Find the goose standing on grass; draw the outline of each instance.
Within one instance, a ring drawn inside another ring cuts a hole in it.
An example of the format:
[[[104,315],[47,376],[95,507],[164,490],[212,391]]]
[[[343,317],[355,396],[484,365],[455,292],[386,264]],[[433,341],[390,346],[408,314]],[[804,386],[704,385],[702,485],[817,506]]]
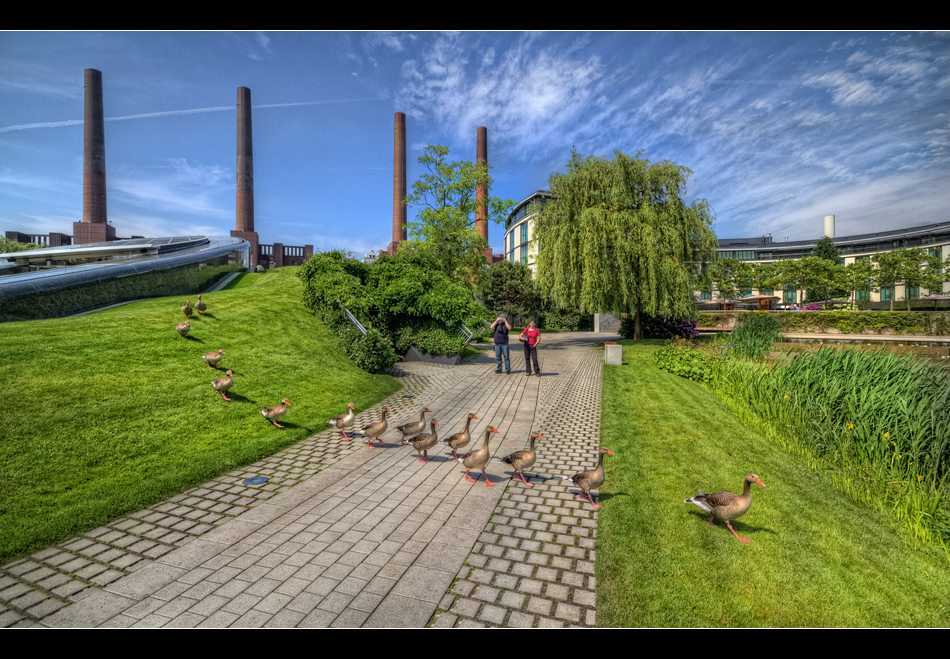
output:
[[[362,429],[363,434],[367,437],[367,446],[371,449],[376,449],[369,443],[374,439],[378,440],[382,446],[383,442],[380,436],[387,431],[388,427],[387,414],[391,412],[390,408],[385,408],[382,413],[382,417],[381,421],[372,423],[365,426]]]
[[[457,451],[465,447],[469,444],[471,439],[470,430],[470,424],[473,419],[477,420],[479,418],[473,413],[469,413],[464,430],[440,441],[451,448],[453,459],[458,459]]]
[[[199,293],[196,304],[194,308],[199,314],[203,315],[207,308],[206,304],[201,300],[201,296]]]
[[[614,453],[605,447],[601,447],[599,451],[599,457],[597,467],[574,475],[573,477],[561,476],[565,480],[570,480],[581,489],[591,503],[595,510],[602,507],[594,502],[591,495],[591,490],[599,488],[605,482],[605,474],[603,466],[603,459],[605,455],[614,455]],[[578,493],[574,498],[576,499],[580,497],[582,493]]]
[[[185,315],[186,319],[190,319],[193,312],[192,306],[191,308],[190,304],[190,300],[186,300],[185,305],[181,309],[182,313]]]
[[[261,411],[260,413],[275,426],[279,428],[284,428],[284,426],[277,423],[277,420],[285,416],[288,411],[291,402],[286,398],[281,400],[281,404],[270,406]]]
[[[353,439],[346,434],[346,429],[353,426],[356,418],[354,405],[351,401],[348,405],[349,409],[347,413],[339,415],[334,419],[327,422],[331,425],[335,425],[341,432],[342,436],[349,440]]]
[[[705,495],[700,489],[698,495],[684,500],[684,503],[693,504],[711,515],[706,521],[711,525],[715,525],[716,518],[725,521],[728,528],[738,540],[747,544],[751,539],[738,537],[730,522],[747,512],[751,505],[751,484],[755,483],[761,486],[766,487],[755,473],[750,473],[745,476],[743,494],[739,495],[729,492],[719,492]]]
[[[489,441],[492,433],[499,433],[494,427],[490,426],[486,428],[484,441],[482,447],[476,450],[470,451],[462,458],[458,458],[458,461],[462,463],[466,469],[466,473],[465,477],[468,482],[473,483],[478,479],[472,479],[469,475],[469,470],[481,470],[485,478],[486,485],[490,487],[495,485],[488,478],[485,469],[490,460]]]
[[[405,446],[406,440],[416,435],[422,433],[425,428],[425,414],[433,411],[428,408],[424,408],[421,413],[419,421],[407,423],[399,426],[397,428],[402,434],[401,444]]]
[[[203,360],[211,367],[215,368],[219,368],[218,364],[222,359],[225,354],[226,354],[224,349],[214,352],[209,352],[203,356]]]
[[[187,321],[176,325],[176,331],[183,337],[187,337],[190,330],[190,325]]]
[[[233,385],[233,372],[229,369],[226,376],[215,380],[212,383],[213,388],[221,394],[225,401],[230,402],[230,399],[225,394]]]
[[[546,439],[538,432],[536,431],[531,433],[529,449],[517,451],[507,456],[498,459],[507,464],[511,465],[514,469],[513,478],[516,473],[520,475],[526,487],[534,487],[525,480],[524,472],[532,467],[536,463],[537,455],[535,448],[535,443],[537,439]]]
[[[438,442],[436,427],[440,423],[434,418],[430,420],[430,433],[421,433],[410,439],[410,441],[416,450],[419,457],[419,461],[427,462],[427,450],[434,447]],[[425,459],[423,459],[423,452],[425,455]]]

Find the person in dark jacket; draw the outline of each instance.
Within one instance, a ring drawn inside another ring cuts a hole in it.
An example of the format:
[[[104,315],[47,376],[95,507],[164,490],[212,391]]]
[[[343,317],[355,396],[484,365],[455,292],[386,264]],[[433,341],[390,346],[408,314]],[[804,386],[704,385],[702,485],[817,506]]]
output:
[[[496,362],[496,373],[502,373],[502,359],[503,357],[505,370],[506,374],[510,374],[510,359],[508,337],[512,326],[508,321],[505,314],[501,314],[491,326],[491,328],[494,332],[493,338],[495,346]]]

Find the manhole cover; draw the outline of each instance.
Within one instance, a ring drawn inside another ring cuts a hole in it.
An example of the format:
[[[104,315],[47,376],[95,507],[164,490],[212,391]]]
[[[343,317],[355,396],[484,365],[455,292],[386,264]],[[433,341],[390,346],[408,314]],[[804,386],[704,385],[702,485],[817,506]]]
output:
[[[258,476],[256,477],[252,477],[244,480],[243,483],[249,485],[257,485],[266,483],[269,479],[263,476]]]

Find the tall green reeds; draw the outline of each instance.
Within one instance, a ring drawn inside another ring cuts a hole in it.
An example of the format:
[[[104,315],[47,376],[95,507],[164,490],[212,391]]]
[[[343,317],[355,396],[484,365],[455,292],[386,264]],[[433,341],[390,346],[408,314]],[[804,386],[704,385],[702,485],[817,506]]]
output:
[[[710,385],[747,417],[754,416],[812,463],[829,471],[838,485],[856,499],[880,509],[916,539],[927,541],[938,540],[946,547],[950,545],[950,508],[947,497],[950,480],[950,385],[946,371],[923,359],[880,350],[873,352],[822,348],[816,352],[803,353],[782,365],[770,366],[744,361],[721,362]]]
[[[764,354],[771,349],[778,336],[780,329],[780,324],[773,316],[766,312],[751,312],[740,316],[738,325],[730,334],[730,341],[735,352],[743,357],[756,360],[761,359]]]

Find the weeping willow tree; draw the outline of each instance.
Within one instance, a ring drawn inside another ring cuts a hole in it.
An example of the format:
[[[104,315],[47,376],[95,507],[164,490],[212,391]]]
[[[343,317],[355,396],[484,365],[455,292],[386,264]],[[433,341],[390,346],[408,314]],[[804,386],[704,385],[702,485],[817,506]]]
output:
[[[688,205],[682,200],[690,170],[667,161],[652,164],[638,154],[632,158],[618,151],[612,160],[591,156],[583,160],[574,150],[565,173],[553,173],[549,180],[553,199],[540,212],[536,226],[536,237],[539,242],[537,280],[543,296],[558,305],[587,313],[606,312],[633,314],[636,339],[642,338],[641,316],[667,314],[680,319],[695,316],[694,294],[696,278],[715,253],[716,237],[712,230],[712,212],[705,199]]]

